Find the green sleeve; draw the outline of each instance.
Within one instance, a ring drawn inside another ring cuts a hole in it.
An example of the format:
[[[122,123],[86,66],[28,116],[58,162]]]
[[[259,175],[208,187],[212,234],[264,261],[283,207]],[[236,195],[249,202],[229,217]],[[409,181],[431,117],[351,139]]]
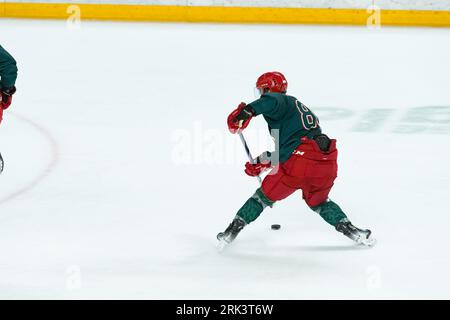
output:
[[[255,110],[255,114],[258,115],[262,114],[271,118],[275,119],[280,118],[280,110],[279,104],[276,98],[270,95],[264,94],[266,95],[263,95],[257,100],[249,104]]]
[[[0,45],[0,78],[1,76],[0,87],[3,88],[9,88],[15,85],[17,74],[18,69],[17,68],[15,59],[4,49]]]

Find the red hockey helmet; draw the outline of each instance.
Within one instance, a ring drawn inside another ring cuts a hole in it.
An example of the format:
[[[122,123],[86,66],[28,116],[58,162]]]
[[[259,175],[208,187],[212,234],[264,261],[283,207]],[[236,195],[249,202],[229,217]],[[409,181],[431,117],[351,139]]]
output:
[[[282,73],[278,72],[267,72],[259,77],[256,83],[256,87],[259,91],[261,95],[266,92],[271,92],[286,93],[288,85],[287,81],[285,77]]]

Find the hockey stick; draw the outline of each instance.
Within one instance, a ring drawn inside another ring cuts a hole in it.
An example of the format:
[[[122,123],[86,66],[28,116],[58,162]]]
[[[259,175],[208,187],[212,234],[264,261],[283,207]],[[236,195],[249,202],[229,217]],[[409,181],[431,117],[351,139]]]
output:
[[[239,130],[238,133],[242,143],[244,147],[250,163],[253,164],[255,163],[254,159],[251,154],[250,150],[245,139],[241,130]],[[262,184],[262,180],[260,176],[261,175],[256,176],[256,177],[260,185]]]
[[[243,143],[246,153],[249,159],[250,163],[254,164],[255,163],[254,159],[251,154],[250,150],[244,137],[241,130],[239,130],[238,133],[242,143]],[[280,229],[280,225],[278,224],[274,224],[270,227],[274,230],[276,230]],[[255,177],[257,178],[260,185],[262,185],[262,180],[260,176],[261,175],[259,175]]]

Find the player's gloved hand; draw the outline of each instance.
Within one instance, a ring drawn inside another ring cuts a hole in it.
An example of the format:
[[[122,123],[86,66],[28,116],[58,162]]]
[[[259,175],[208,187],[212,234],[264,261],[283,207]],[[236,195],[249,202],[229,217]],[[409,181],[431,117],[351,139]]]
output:
[[[254,158],[253,164],[249,162],[248,161],[245,165],[245,173],[250,176],[254,177],[259,175],[264,171],[271,168],[272,167],[271,158],[272,154],[268,151],[267,151],[265,152],[264,152],[255,159]]]
[[[246,128],[250,122],[251,118],[253,117],[255,113],[253,109],[249,106],[248,106],[243,102],[241,102],[238,107],[237,109],[236,109],[228,116],[227,121],[228,127],[230,132],[234,134],[238,132],[238,130],[242,130]]]
[[[12,101],[12,96],[16,91],[16,90],[15,86],[13,86],[9,88],[2,88],[0,92],[1,98],[0,105],[1,109],[5,110],[11,105]]]
[[[245,165],[245,173],[250,176],[253,177],[260,175],[262,172],[270,168],[272,164],[268,163],[258,163],[252,164],[249,162],[248,161]]]

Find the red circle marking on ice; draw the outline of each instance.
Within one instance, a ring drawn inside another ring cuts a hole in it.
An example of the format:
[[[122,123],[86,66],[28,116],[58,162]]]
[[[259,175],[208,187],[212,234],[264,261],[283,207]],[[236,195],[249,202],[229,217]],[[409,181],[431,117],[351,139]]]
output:
[[[56,141],[48,130],[42,126],[30,119],[24,116],[19,115],[15,113],[9,112],[9,115],[12,115],[21,121],[27,124],[33,128],[40,133],[49,144],[51,149],[51,160],[46,166],[40,173],[40,174],[23,187],[19,189],[0,199],[0,205],[12,200],[36,187],[43,180],[52,172],[58,161],[58,145]]]

